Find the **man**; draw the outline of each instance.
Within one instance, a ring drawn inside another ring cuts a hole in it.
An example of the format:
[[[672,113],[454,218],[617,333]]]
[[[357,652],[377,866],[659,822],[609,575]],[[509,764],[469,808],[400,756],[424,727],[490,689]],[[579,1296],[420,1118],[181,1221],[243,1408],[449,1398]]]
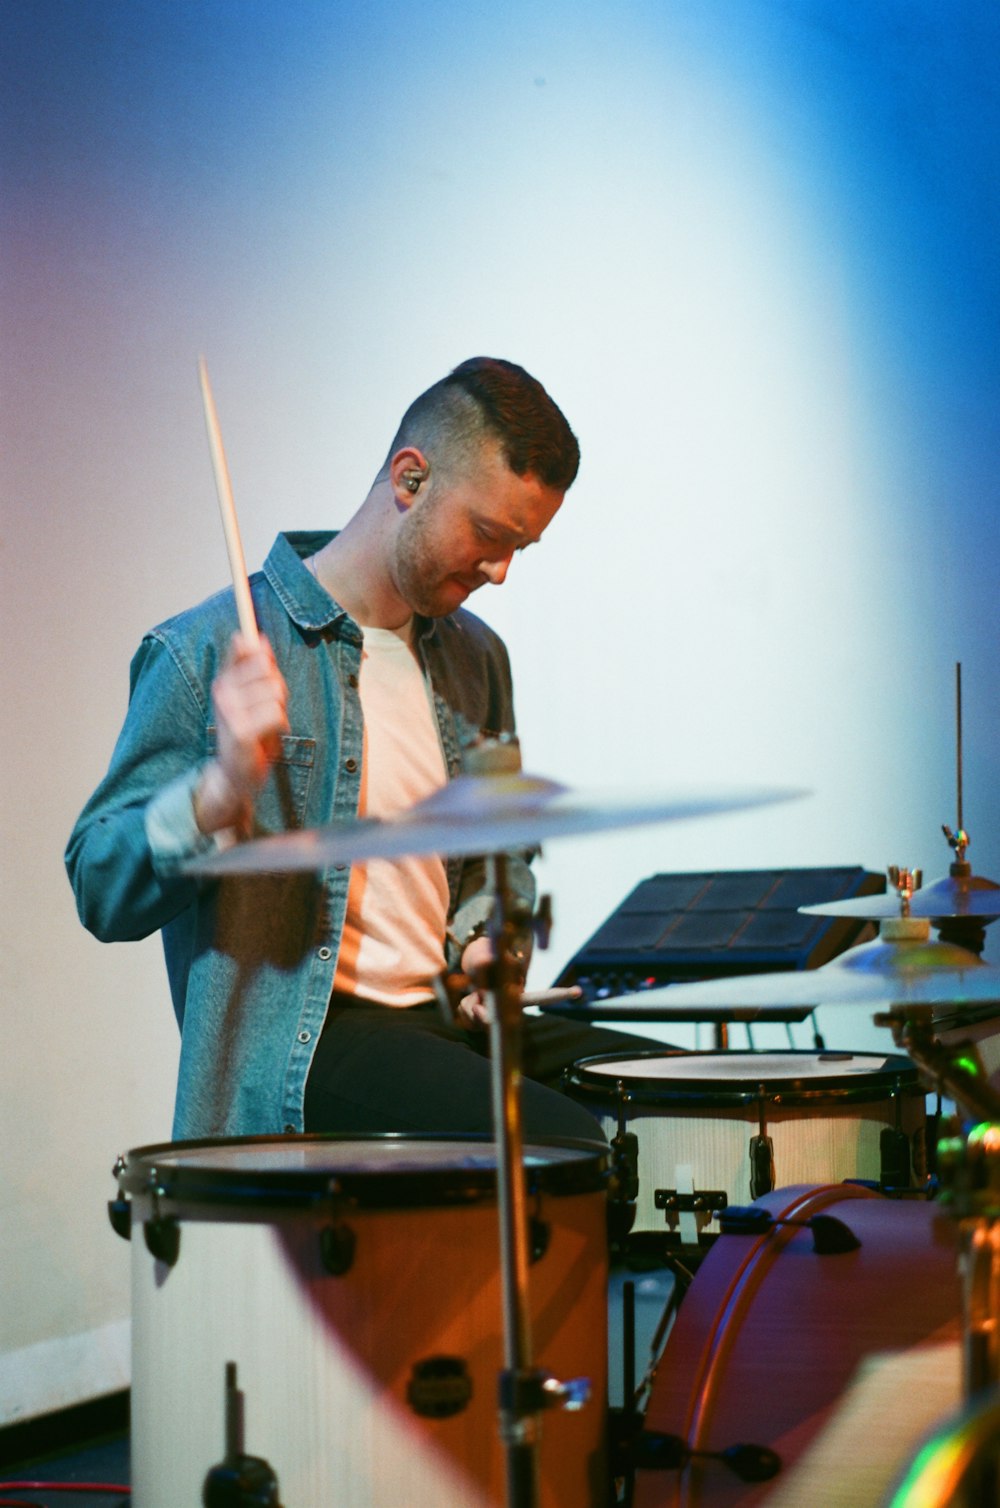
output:
[[[228,591],[148,633],[132,664],[129,711],[109,771],[77,822],[66,857],[82,921],[104,941],[137,938],[160,928],[182,1041],[174,1133],[179,1137],[318,1131],[484,1131],[491,1121],[483,1000],[471,986],[452,1028],[432,1006],[432,980],[447,964],[473,975],[488,945],[481,934],[491,906],[481,861],[420,858],[331,867],[325,873],[247,876],[201,883],[180,872],[184,862],[222,842],[359,815],[390,817],[461,771],[462,751],[485,730],[510,734],[514,726],[510,672],[503,642],[461,605],[480,585],[503,582],[514,554],[539,540],[577,474],[579,447],[563,415],[538,382],[512,363],[478,357],[464,363],[411,404],[365,501],[340,534],[281,535],[251,587],[262,640],[254,648],[234,631],[235,601]],[[525,1070],[552,1084],[575,1057],[619,1047],[616,1037],[551,1021],[531,1021],[526,1034]],[[532,1134],[595,1135],[598,1127],[586,1111],[542,1083],[525,1082],[525,1127]],[[512,888],[525,901],[533,894],[527,865],[511,859]]]

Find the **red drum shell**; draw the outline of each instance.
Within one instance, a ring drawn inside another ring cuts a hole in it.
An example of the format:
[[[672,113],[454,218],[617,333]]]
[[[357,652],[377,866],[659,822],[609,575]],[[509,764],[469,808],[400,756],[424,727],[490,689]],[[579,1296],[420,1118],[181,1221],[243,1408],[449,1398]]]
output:
[[[766,1236],[720,1236],[706,1256],[683,1303],[658,1368],[645,1421],[646,1429],[681,1435],[694,1450],[719,1451],[743,1441],[770,1447],[781,1457],[784,1473],[820,1433],[861,1361],[870,1354],[959,1338],[961,1297],[957,1266],[957,1224],[932,1201],[887,1199],[864,1187],[838,1185],[779,1190],[756,1201],[773,1214],[805,1219],[822,1212],[842,1220],[862,1241],[858,1250],[836,1255],[816,1255],[808,1228],[781,1226]],[[759,1503],[781,1483],[781,1475],[767,1484],[744,1484],[719,1462],[694,1461],[682,1472],[638,1472],[633,1508],[735,1508]]]

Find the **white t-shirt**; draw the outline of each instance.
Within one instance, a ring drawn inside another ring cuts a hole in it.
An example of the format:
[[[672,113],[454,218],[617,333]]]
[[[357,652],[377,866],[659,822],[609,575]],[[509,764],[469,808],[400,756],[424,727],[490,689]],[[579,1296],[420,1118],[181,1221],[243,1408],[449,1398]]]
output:
[[[372,860],[352,868],[345,921],[334,981],[335,990],[394,1006],[407,1006],[430,997],[430,979],[444,968],[444,945],[449,899],[444,862],[436,856]],[[413,621],[398,630],[365,627],[359,685],[364,728],[359,816],[389,818],[434,792],[446,782],[447,772],[429,689],[412,645]]]

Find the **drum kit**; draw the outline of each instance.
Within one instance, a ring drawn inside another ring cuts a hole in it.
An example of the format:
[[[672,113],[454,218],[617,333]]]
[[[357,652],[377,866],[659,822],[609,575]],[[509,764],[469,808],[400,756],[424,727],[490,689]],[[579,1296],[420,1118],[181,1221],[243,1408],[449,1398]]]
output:
[[[948,879],[921,891],[914,873],[895,871],[895,893],[836,905],[881,922],[883,934],[815,970],[678,984],[600,1002],[555,999],[545,1010],[597,1020],[788,1019],[789,1012],[840,1003],[872,1005],[905,1054],[669,1052],[581,1060],[566,1085],[613,1134],[606,1144],[524,1144],[520,1114],[522,984],[516,942],[532,919],[510,909],[504,854],[558,835],[591,832],[784,798],[785,792],[668,795],[632,802],[581,797],[519,772],[516,744],[499,742],[474,750],[468,773],[406,815],[248,841],[191,864],[205,879],[421,852],[488,853],[494,957],[482,983],[489,1003],[495,1138],[328,1137],[259,1138],[141,1148],[119,1161],[118,1224],[142,1222],[147,1250],[134,1254],[133,1477],[138,1508],[173,1508],[204,1488],[206,1504],[278,1503],[278,1480],[263,1458],[245,1454],[242,1384],[250,1390],[253,1435],[280,1466],[281,1490],[292,1504],[580,1508],[759,1501],[765,1478],[805,1448],[804,1399],[816,1426],[876,1337],[914,1346],[958,1314],[955,1249],[961,1253],[966,1398],[982,1399],[998,1382],[995,1324],[1000,1266],[1000,1102],[971,1043],[942,1041],[940,1015],[1000,1010],[1000,972],[957,943],[930,939],[929,924],[1000,915],[1000,889],[966,875],[963,850]],[[607,1210],[632,1177],[633,1230],[709,1251],[682,1306],[644,1422],[634,1414],[609,1431],[606,1412]],[[814,1334],[796,1319],[795,1420],[763,1406],[782,1370],[772,1355],[795,1272],[813,1275]],[[984,1124],[943,1144],[940,1199],[927,1201],[923,1147],[925,1085],[940,1090]],[[864,1292],[880,1318],[902,1308],[900,1325],[855,1324],[833,1344],[830,1307]],[[824,1251],[823,1220],[846,1231],[853,1258],[824,1257],[819,1279],[793,1261],[799,1250]],[[163,1405],[165,1387],[191,1398],[192,1417],[179,1438]],[[720,1356],[750,1387],[726,1388]],[[207,1476],[213,1431],[226,1456]],[[760,1426],[761,1446],[731,1443]],[[681,1400],[682,1378],[695,1376],[694,1396]],[[633,1143],[632,1172],[619,1148]],[[733,1303],[747,1322],[735,1333]]]
[[[470,751],[467,772],[397,819],[346,821],[243,843],[191,863],[188,871],[207,880],[414,855],[487,855],[493,957],[480,982],[488,1003],[495,1136],[282,1136],[144,1146],[119,1159],[112,1225],[133,1240],[133,1500],[139,1508],[212,1507],[347,1508],[665,1508],[668,1503],[752,1504],[783,1490],[786,1504],[882,1502],[851,1473],[846,1497],[793,1486],[786,1469],[813,1446],[868,1352],[961,1335],[967,1415],[911,1466],[893,1508],[954,1501],[957,1480],[973,1481],[968,1503],[995,1501],[996,1469],[980,1461],[1000,1429],[1000,1097],[962,1023],[1000,1016],[1000,972],[980,959],[983,924],[1000,915],[1000,887],[970,874],[960,810],[949,877],[922,889],[914,872],[893,871],[894,893],[813,909],[880,922],[882,935],[813,970],[680,984],[596,1003],[555,998],[542,1008],[583,1019],[656,1022],[800,1019],[821,1004],[874,1007],[902,1054],[643,1053],[580,1061],[566,1085],[613,1134],[610,1141],[525,1144],[520,1116],[522,985],[519,945],[527,925],[544,933],[546,916],[524,916],[509,898],[505,854],[556,839],[784,800],[796,792],[740,791],[613,797],[581,794],[522,773],[515,743],[493,741]],[[678,1313],[643,1416],[631,1377],[619,1418],[607,1413],[608,1213],[644,1232],[705,1255]],[[244,633],[256,632],[211,394],[202,364],[206,416]],[[953,1098],[960,1113],[938,1156],[939,1199],[930,1199],[922,1149],[925,1087]],[[861,1450],[895,1430],[867,1417]]]

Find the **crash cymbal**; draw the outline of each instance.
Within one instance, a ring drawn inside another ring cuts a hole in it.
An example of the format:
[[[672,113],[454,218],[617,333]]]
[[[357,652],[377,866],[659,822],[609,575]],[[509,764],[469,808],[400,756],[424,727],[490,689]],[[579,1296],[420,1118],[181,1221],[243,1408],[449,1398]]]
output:
[[[315,829],[283,833],[238,844],[186,864],[185,873],[210,876],[314,870],[368,860],[428,854],[476,855],[534,846],[556,837],[577,836],[766,805],[804,795],[802,791],[771,789],[660,792],[637,796],[632,792],[574,792],[551,780],[519,773],[499,775],[461,775],[396,818],[343,820]]]
[[[601,1020],[623,1019],[653,1021],[699,1019],[683,1012],[714,1006],[727,1008],[798,1006],[813,1008],[830,1005],[947,1005],[958,1009],[996,1002],[1000,1013],[1000,969],[987,965],[967,950],[948,943],[927,940],[927,923],[913,922],[912,935],[898,940],[883,938],[851,948],[821,968],[731,977],[668,985],[603,1002]]]
[[[1000,918],[1000,884],[972,875],[948,875],[914,891],[907,900],[909,915],[934,921],[971,917]],[[903,904],[897,893],[886,893],[799,907],[801,913],[824,916],[861,918],[875,921],[901,916]]]

